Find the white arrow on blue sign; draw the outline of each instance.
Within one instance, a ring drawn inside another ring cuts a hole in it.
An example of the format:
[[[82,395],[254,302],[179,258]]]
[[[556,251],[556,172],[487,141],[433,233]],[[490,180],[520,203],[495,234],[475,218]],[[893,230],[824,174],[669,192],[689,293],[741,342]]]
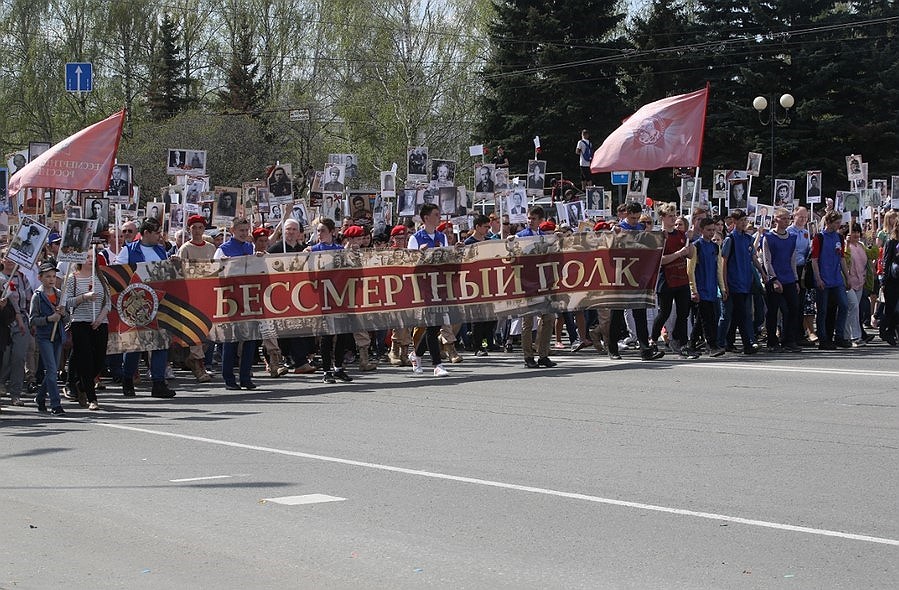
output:
[[[71,62],[65,64],[65,81],[66,91],[73,92],[87,92],[92,91],[92,74],[93,70],[92,63],[86,62]]]

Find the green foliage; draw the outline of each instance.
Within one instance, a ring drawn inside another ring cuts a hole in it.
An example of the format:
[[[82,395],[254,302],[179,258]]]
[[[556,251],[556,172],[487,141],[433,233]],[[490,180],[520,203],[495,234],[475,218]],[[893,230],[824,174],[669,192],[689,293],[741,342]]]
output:
[[[147,93],[149,110],[152,118],[157,121],[172,118],[184,109],[189,103],[187,92],[190,80],[184,73],[185,59],[181,54],[182,48],[178,45],[180,35],[176,21],[166,12],[156,32],[151,65],[149,85]]]
[[[145,121],[135,123],[133,137],[127,139],[120,144],[119,161],[134,166],[135,182],[143,186],[143,201],[151,200],[158,195],[159,188],[169,184],[170,178],[165,174],[167,149],[172,148],[207,150],[208,171],[213,184],[220,186],[240,186],[240,182],[265,177],[265,167],[275,161],[279,156],[265,139],[264,129],[260,121],[248,115],[213,115],[189,111],[161,122]]]

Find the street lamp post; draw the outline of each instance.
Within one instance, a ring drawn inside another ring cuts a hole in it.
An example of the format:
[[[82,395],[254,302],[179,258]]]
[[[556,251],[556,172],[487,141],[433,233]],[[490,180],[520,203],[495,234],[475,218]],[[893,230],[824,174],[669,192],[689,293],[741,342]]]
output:
[[[768,108],[769,100],[762,96],[757,96],[752,103],[753,107],[757,110],[760,122],[764,125],[770,125],[770,141],[771,147],[770,156],[771,184],[772,196],[774,191],[775,173],[774,143],[775,139],[775,126],[788,126],[790,122],[789,113],[790,109],[795,105],[795,99],[791,94],[787,93],[780,96],[779,103],[784,110],[783,118],[778,118],[776,106],[772,96],[771,109],[768,115],[768,120],[765,120],[763,113]]]

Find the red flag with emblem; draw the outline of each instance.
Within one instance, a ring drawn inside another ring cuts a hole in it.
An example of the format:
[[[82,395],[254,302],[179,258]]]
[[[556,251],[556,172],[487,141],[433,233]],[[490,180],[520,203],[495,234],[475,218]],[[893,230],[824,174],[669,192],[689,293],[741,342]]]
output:
[[[669,97],[643,106],[610,135],[594,153],[590,168],[593,173],[606,172],[616,170],[653,170],[669,167],[696,167],[700,166],[707,103],[709,90],[708,85],[704,89],[690,93]]]
[[[64,189],[84,191],[104,191],[108,189],[113,164],[114,164],[126,112],[124,109],[106,119],[88,127],[61,141],[26,165],[9,179],[9,193],[13,194],[24,188],[41,188]]]

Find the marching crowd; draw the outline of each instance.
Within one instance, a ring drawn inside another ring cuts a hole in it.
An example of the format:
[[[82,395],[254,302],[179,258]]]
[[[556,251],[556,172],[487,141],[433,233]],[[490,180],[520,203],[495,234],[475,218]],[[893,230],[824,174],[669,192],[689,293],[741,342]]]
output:
[[[724,218],[696,208],[688,218],[680,216],[675,204],[662,204],[650,216],[638,202],[619,205],[616,219],[599,221],[592,231],[663,231],[665,239],[657,285],[656,308],[623,310],[572,310],[560,314],[538,313],[459,325],[438,325],[380,331],[233,342],[121,354],[107,354],[110,287],[93,265],[148,263],[173,257],[203,261],[291,252],[368,248],[413,249],[466,246],[510,236],[567,235],[578,229],[554,222],[538,204],[528,209],[527,224],[519,227],[497,214],[473,216],[473,228],[460,236],[433,203],[423,205],[417,218],[377,235],[345,218],[340,226],[328,217],[313,221],[310,236],[298,222],[289,218],[278,227],[255,226],[245,217],[234,217],[226,235],[208,227],[204,216],[192,216],[173,242],[166,239],[158,219],[124,222],[95,257],[71,268],[56,263],[61,238],[52,233],[36,269],[19,268],[4,255],[0,299],[0,387],[17,407],[33,395],[37,411],[64,414],[63,397],[91,410],[100,410],[97,391],[114,382],[126,397],[135,396],[141,358],[145,357],[153,397],[168,398],[176,395],[169,383],[176,368],[189,370],[197,382],[210,382],[216,367],[226,390],[255,389],[253,366],[261,361],[270,377],[321,372],[324,383],[352,382],[348,366],[357,362],[359,371],[373,371],[381,361],[423,373],[424,359],[429,356],[435,377],[449,374],[444,362],[457,364],[466,350],[479,357],[520,347],[526,368],[553,367],[552,350],[592,348],[617,360],[625,349],[634,349],[647,362],[669,353],[688,359],[737,352],[748,355],[798,353],[812,346],[824,350],[862,347],[878,336],[891,346],[897,346],[897,303],[899,299],[899,211],[887,210],[880,229],[863,228],[854,220],[844,225],[842,213],[825,210],[817,221],[820,232],[810,230],[808,209],[775,209],[771,230],[753,228],[743,210],[731,210]]]

